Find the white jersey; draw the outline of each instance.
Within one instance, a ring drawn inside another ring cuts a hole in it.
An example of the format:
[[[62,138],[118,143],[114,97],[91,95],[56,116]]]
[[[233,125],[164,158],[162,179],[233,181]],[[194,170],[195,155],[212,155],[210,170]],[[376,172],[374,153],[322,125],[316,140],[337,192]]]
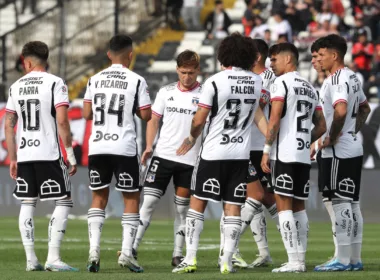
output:
[[[298,72],[293,71],[276,78],[270,89],[271,95],[271,101],[284,101],[283,113],[280,124],[280,128],[276,139],[272,146],[271,155],[271,159],[287,163],[298,163],[311,164],[310,159],[310,144],[311,138],[312,118],[314,111],[322,109],[319,103],[318,93],[310,83],[300,76]]]
[[[261,93],[260,104],[264,104],[265,106],[263,110],[263,112],[268,121],[269,118],[270,94],[269,88],[270,90],[270,85],[274,82],[275,78],[276,78],[274,73],[270,70],[269,69],[265,69],[260,75],[263,81],[263,88]],[[265,143],[265,137],[260,131],[256,125],[257,124],[253,124],[252,130],[251,143],[251,151],[262,151]]]
[[[366,98],[359,80],[354,72],[345,67],[336,71],[336,72],[324,80],[320,94],[323,111],[326,121],[327,131],[324,136],[329,134],[333,120],[335,107],[337,103],[343,102],[347,103],[347,112],[345,122],[341,132],[342,134],[338,139],[337,143],[333,147],[329,147],[322,150],[322,158],[328,158],[333,157],[335,151],[335,156],[339,158],[349,158],[361,156],[363,155],[363,148],[361,143],[355,134],[356,121],[356,117],[359,107],[367,102]]]
[[[140,76],[119,64],[115,64],[98,73],[89,79],[84,99],[84,102],[88,102],[92,103],[93,118],[92,131],[89,141],[89,155],[104,154],[108,154],[128,156],[134,156],[137,154],[136,131],[134,120],[134,115],[135,111],[150,108],[151,104],[146,82],[144,78]]]
[[[46,72],[32,71],[15,82],[9,89],[9,96],[6,108],[6,112],[18,114],[17,139],[18,147],[17,154],[18,162],[39,161],[53,161],[59,159],[61,155],[56,119],[56,108],[63,106],[69,106],[68,92],[67,87],[62,79]]]
[[[193,88],[187,91],[184,91],[179,88],[179,83],[173,83],[163,87],[160,90],[157,94],[155,101],[152,107],[152,114],[163,118],[163,122],[155,150],[154,155],[165,159],[185,164],[194,166],[198,155],[201,142],[201,137],[198,138],[195,145],[186,155],[180,156],[176,156],[176,151],[181,145],[184,139],[189,136],[189,129],[191,125],[193,117],[197,109],[201,90],[201,85],[197,82]]]
[[[210,123],[208,129],[208,133],[204,140],[201,152],[202,159],[207,160],[242,160],[249,159],[249,155],[251,142],[251,133],[252,123],[260,98],[262,87],[262,80],[259,75],[254,74],[250,71],[246,71],[239,68],[232,67],[216,74],[208,79],[203,86],[202,92],[198,106],[211,109],[210,116]]]

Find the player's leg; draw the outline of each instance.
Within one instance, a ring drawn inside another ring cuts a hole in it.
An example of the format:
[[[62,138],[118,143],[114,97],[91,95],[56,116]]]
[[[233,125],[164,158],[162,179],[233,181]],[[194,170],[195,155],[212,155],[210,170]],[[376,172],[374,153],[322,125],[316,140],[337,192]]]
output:
[[[184,259],[177,267],[173,269],[172,273],[189,273],[197,270],[197,262],[196,257],[199,243],[200,235],[203,230],[204,218],[204,212],[209,200],[217,202],[221,200],[221,187],[219,181],[221,180],[220,161],[207,161],[199,158],[194,168],[194,170],[191,185],[191,191],[192,195],[190,199],[190,207],[186,217],[186,234],[185,238],[186,242],[186,255]]]
[[[19,200],[21,200],[21,206],[19,216],[19,229],[27,260],[26,271],[39,271],[44,270],[43,266],[39,262],[34,249],[34,242],[35,238],[34,235],[35,231],[34,220],[34,213],[38,196],[38,188],[34,172],[33,163],[18,163],[16,186],[14,192],[14,196]]]
[[[173,180],[175,187],[175,193],[174,202],[175,210],[174,233],[174,249],[172,257],[172,265],[175,266],[179,265],[182,261],[183,257],[182,253],[185,242],[186,218],[187,213],[189,208],[190,198],[190,194],[191,180],[194,167],[193,166],[177,163],[176,166],[173,178]]]
[[[66,232],[68,216],[73,205],[71,198],[71,184],[67,168],[62,158],[56,161],[48,162],[35,163],[35,171],[37,175],[37,182],[40,187],[40,201],[51,200],[55,200],[55,208],[50,219],[48,228],[49,238],[47,260],[45,266],[45,270],[58,272],[63,271],[79,271],[79,269],[70,266],[61,260],[60,251],[61,243]]]
[[[114,164],[114,174],[117,180],[116,189],[122,193],[125,207],[124,210],[121,223],[122,227],[122,248],[121,253],[118,259],[118,263],[121,267],[125,267],[134,272],[143,272],[143,269],[134,257],[132,251],[134,242],[138,228],[140,219],[139,210],[140,198],[141,190],[139,186],[139,166],[137,156],[131,157],[122,156],[118,157],[115,157]]]
[[[143,185],[144,187],[144,198],[143,203],[140,209],[140,221],[134,242],[133,247],[133,253],[136,259],[137,255],[138,248],[142,240],[144,235],[148,228],[150,224],[153,213],[161,198],[164,194],[168,185],[173,174],[173,169],[175,164],[171,161],[167,160],[157,157],[153,157],[151,161],[145,177]]]

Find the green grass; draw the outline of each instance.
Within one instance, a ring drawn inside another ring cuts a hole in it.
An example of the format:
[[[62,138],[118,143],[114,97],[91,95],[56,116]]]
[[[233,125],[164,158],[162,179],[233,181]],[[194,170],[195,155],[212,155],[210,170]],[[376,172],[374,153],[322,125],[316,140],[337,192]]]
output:
[[[2,218],[0,222],[0,280],[17,279],[82,279],[147,279],[151,280],[160,279],[245,279],[353,279],[380,279],[379,262],[380,249],[379,240],[380,224],[365,224],[363,251],[364,272],[326,273],[317,273],[311,272],[314,266],[323,262],[332,255],[333,247],[331,236],[331,229],[329,223],[314,223],[310,224],[309,245],[307,255],[307,267],[310,272],[303,274],[273,274],[269,271],[273,268],[260,268],[252,270],[239,270],[235,275],[221,275],[216,265],[218,256],[219,240],[219,227],[217,221],[206,221],[201,238],[200,249],[198,256],[198,270],[195,274],[177,275],[171,273],[172,268],[170,264],[173,245],[173,221],[153,221],[139,249],[139,262],[144,268],[145,272],[141,274],[134,274],[117,266],[116,251],[121,247],[121,226],[119,220],[107,220],[102,235],[101,269],[99,273],[91,274],[86,271],[86,263],[88,255],[87,221],[70,220],[62,250],[62,258],[69,264],[82,270],[78,273],[25,272],[25,257],[18,230],[18,223],[17,218]],[[268,239],[273,260],[276,266],[286,261],[286,256],[280,236],[273,223],[269,223]],[[47,227],[48,219],[36,219],[36,253],[43,265],[47,254]],[[247,233],[242,237],[240,249],[247,262],[252,262],[257,251],[252,237]]]

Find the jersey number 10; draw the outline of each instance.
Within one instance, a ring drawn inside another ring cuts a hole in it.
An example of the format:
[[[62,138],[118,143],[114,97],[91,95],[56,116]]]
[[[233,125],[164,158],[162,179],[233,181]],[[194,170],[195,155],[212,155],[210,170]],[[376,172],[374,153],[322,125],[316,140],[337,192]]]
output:
[[[21,112],[23,123],[23,131],[39,131],[40,129],[40,101],[37,99],[29,99],[27,100],[19,100],[18,102],[21,108]],[[33,116],[34,118],[32,119]],[[33,115],[34,112],[34,116]]]
[[[123,94],[119,94],[119,98],[118,107],[116,110],[114,109],[116,101],[116,100],[118,96],[117,94],[112,94],[110,103],[109,104],[108,110],[104,107],[106,107],[106,94],[102,93],[97,93],[94,97],[94,104],[96,105],[95,110],[96,112],[94,124],[100,126],[104,125],[105,123],[105,112],[107,111],[108,114],[117,116],[117,125],[120,127],[124,126],[123,125],[123,114],[125,102],[125,95]]]

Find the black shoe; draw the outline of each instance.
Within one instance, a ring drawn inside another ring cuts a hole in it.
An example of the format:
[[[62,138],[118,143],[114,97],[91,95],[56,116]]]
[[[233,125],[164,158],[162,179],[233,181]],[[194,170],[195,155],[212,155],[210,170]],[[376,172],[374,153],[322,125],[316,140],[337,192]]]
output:
[[[184,257],[182,256],[175,256],[177,257],[173,257],[172,260],[172,266],[177,267],[184,259]]]

